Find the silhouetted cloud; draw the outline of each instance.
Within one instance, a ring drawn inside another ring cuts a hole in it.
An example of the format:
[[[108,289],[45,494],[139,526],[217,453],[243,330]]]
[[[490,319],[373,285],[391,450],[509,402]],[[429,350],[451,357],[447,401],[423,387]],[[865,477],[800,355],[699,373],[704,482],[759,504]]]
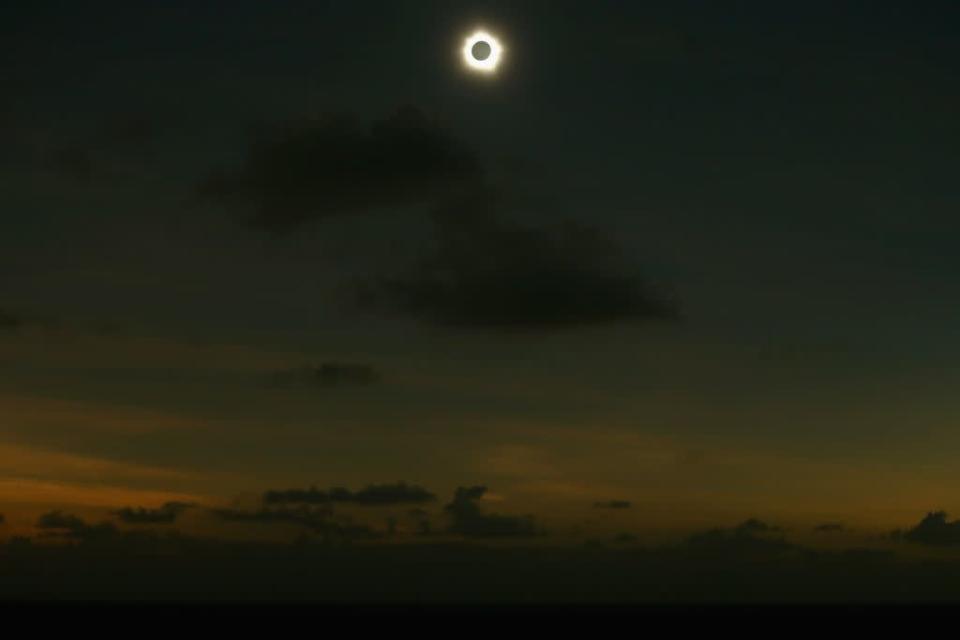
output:
[[[113,512],[113,514],[121,521],[128,524],[171,524],[175,522],[181,514],[194,506],[188,503],[174,502],[168,502],[158,509],[151,509],[126,507]]]
[[[25,320],[20,316],[6,309],[0,308],[0,331],[13,331],[21,328],[25,324]]]
[[[379,383],[382,379],[381,374],[372,366],[364,364],[357,364],[338,362],[332,362],[314,366],[307,366],[273,373],[270,378],[271,384],[284,387],[297,386],[315,386],[325,388],[342,388],[370,386]]]
[[[482,486],[458,487],[451,503],[445,506],[444,511],[452,519],[447,531],[451,533],[467,537],[484,538],[505,538],[528,537],[539,535],[534,519],[530,516],[512,516],[483,513],[478,503],[487,492],[487,487]]]
[[[545,330],[623,322],[674,321],[680,316],[676,303],[619,262],[614,244],[595,229],[569,222],[543,228],[530,227],[469,216],[467,221],[440,224],[439,247],[406,275],[387,277],[372,285],[360,286],[360,300],[373,307],[388,306],[437,325],[500,330]]]
[[[193,537],[176,531],[118,530],[107,523],[96,525],[57,510],[41,517],[36,525],[46,535],[69,537],[71,545],[34,544],[30,538],[16,537],[0,543],[0,562],[4,567],[0,598],[47,597],[70,600],[256,600],[376,603],[504,602],[680,603],[889,602],[955,601],[960,562],[949,559],[917,559],[882,550],[854,548],[831,552],[792,544],[770,535],[776,528],[754,519],[728,529],[715,529],[694,535],[680,544],[642,548],[633,534],[626,533],[578,546],[528,544],[478,545],[467,541],[424,544],[422,535],[405,544],[351,544],[384,540],[391,529],[390,520],[382,532],[348,522],[335,522],[325,507],[270,510],[215,510],[226,520],[239,523],[294,523],[308,530],[290,542]],[[486,495],[486,487],[460,487],[447,512],[461,524],[458,534],[466,538],[515,537],[518,527],[504,525],[511,517],[477,513],[478,502]],[[471,535],[462,528],[485,520]],[[410,516],[427,516],[421,509],[410,509]],[[532,529],[519,526],[525,536]]]
[[[82,518],[57,510],[41,515],[34,526],[49,536],[67,538],[82,542],[110,539],[117,537],[120,532],[112,523],[104,522],[93,525],[89,524]]]
[[[388,506],[402,504],[421,504],[436,501],[436,495],[421,487],[400,482],[395,484],[371,485],[355,492],[338,486],[325,491],[314,488],[305,489],[273,490],[266,492],[263,497],[264,503],[270,505],[297,504],[311,505],[322,504],[347,503],[363,506]]]
[[[253,209],[251,221],[256,226],[280,231],[293,229],[311,220],[384,208],[430,203],[447,198],[481,178],[480,165],[471,152],[433,123],[418,108],[406,106],[384,121],[374,123],[368,130],[346,115],[330,115],[280,126],[253,141],[242,164],[238,169],[211,176],[200,185],[200,193],[228,205]]]
[[[39,529],[44,530],[58,529],[62,530],[73,531],[81,530],[88,526],[84,520],[78,517],[57,510],[44,514],[38,518],[35,526]]]
[[[116,178],[118,174],[128,172],[136,162],[148,156],[152,145],[159,137],[161,128],[157,119],[143,114],[116,114],[106,118],[101,126],[67,136],[59,135],[45,142],[39,150],[40,166],[45,170],[73,180],[83,181],[103,177]]]
[[[914,527],[904,532],[898,532],[900,537],[910,542],[931,546],[955,546],[960,545],[960,519],[951,522],[947,520],[947,513],[943,511],[929,513]]]
[[[430,536],[433,532],[433,526],[431,521],[429,512],[421,508],[415,508],[408,511],[407,514],[414,522],[416,535],[425,536]]]
[[[1,525],[5,524],[6,520],[5,516],[4,514],[0,514],[0,525]]]
[[[594,503],[594,508],[601,509],[607,509],[620,510],[629,509],[633,506],[631,502],[622,500],[610,500],[612,501],[598,502]]]
[[[327,508],[300,507],[291,509],[285,508],[279,508],[275,509],[267,508],[251,511],[224,508],[220,509],[212,509],[209,511],[226,522],[242,522],[266,524],[295,524],[315,529],[324,527],[329,523],[333,512]]]
[[[823,523],[813,528],[815,532],[827,533],[836,532],[841,532],[845,531],[845,526],[841,523]]]
[[[383,535],[368,526],[334,520],[332,510],[326,507],[315,507],[301,506],[294,508],[264,508],[253,511],[230,509],[213,509],[209,511],[226,522],[262,524],[289,524],[303,527],[327,540],[351,541],[377,539]]]
[[[780,532],[781,528],[769,524],[755,518],[751,518],[738,525],[734,530],[737,533],[751,534],[762,533]]]
[[[540,545],[416,544],[332,544],[308,536],[289,543],[194,538],[172,534],[123,535],[95,547],[93,541],[70,546],[34,544],[24,537],[0,544],[0,562],[3,566],[0,598],[7,600],[42,597],[81,601],[300,602],[369,604],[512,603],[743,603],[956,601],[960,563],[942,560],[912,561],[887,552],[857,549],[831,553],[811,550],[731,552],[729,545],[710,550],[668,547],[646,549],[630,544],[591,545],[578,548]]]
[[[781,537],[772,537],[764,534],[780,532],[779,528],[771,526],[757,519],[750,519],[731,529],[716,528],[693,535],[685,541],[683,547],[701,556],[721,558],[725,555],[755,555],[780,554],[797,550],[796,546],[786,541]]]
[[[91,149],[84,145],[73,143],[56,146],[45,151],[42,157],[42,167],[47,171],[76,180],[89,180],[95,174],[95,163]]]

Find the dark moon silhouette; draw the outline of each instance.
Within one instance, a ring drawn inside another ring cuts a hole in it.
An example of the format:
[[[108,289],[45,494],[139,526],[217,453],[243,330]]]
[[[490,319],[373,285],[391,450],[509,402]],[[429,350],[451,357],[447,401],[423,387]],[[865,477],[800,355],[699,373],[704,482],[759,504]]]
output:
[[[474,59],[482,62],[488,59],[492,53],[491,45],[487,42],[483,41],[479,41],[473,45],[471,52]]]

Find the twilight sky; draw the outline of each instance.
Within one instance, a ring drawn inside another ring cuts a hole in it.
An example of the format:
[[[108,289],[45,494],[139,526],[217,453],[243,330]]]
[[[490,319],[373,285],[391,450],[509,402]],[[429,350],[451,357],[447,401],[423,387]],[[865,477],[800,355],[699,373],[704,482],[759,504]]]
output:
[[[94,522],[170,526],[192,535],[285,540],[307,533],[362,531],[375,537],[520,538],[533,545],[578,545],[588,540],[665,543],[707,528],[759,522],[811,547],[890,545],[889,531],[918,524],[928,511],[959,512],[957,362],[960,354],[957,160],[960,143],[960,9],[952,2],[629,2],[357,1],[170,2],[7,2],[0,9],[0,451],[0,537],[82,536]],[[497,75],[470,75],[457,55],[465,37],[481,25],[499,36],[508,49]],[[960,528],[944,520],[937,541],[960,545]]]

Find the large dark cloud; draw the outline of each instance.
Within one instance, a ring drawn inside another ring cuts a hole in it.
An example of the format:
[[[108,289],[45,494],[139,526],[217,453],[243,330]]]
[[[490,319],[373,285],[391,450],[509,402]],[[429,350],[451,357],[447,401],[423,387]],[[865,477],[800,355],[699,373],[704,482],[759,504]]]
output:
[[[496,330],[545,330],[623,322],[670,321],[678,319],[678,307],[668,294],[658,290],[619,260],[615,245],[597,230],[571,221],[541,228],[471,216],[456,223],[443,222],[438,229],[439,241],[435,251],[405,275],[387,277],[362,289],[363,299],[373,305],[390,306],[433,324]]]
[[[121,521],[128,524],[172,524],[178,519],[180,515],[192,507],[193,505],[187,503],[175,502],[169,502],[157,509],[136,508],[126,507],[112,513]]]
[[[514,516],[484,513],[478,503],[488,491],[487,487],[481,486],[460,487],[456,490],[453,500],[443,508],[451,520],[448,532],[470,538],[523,538],[541,535],[532,516]]]
[[[312,220],[391,207],[437,203],[481,179],[480,165],[471,152],[433,123],[418,109],[409,106],[369,128],[362,127],[349,115],[330,115],[280,126],[253,141],[240,168],[208,177],[200,187],[201,193],[225,204],[252,210],[251,222],[257,226],[274,230],[290,230]]]
[[[568,222],[537,227],[513,223],[504,216],[519,200],[484,182],[481,166],[474,154],[429,121],[419,110],[409,106],[367,131],[348,116],[329,116],[283,126],[254,140],[240,168],[210,177],[200,187],[201,193],[219,202],[251,211],[250,221],[257,226],[285,232],[312,220],[408,205],[424,205],[432,215],[437,244],[432,252],[408,268],[398,264],[387,276],[366,282],[355,288],[356,300],[368,309],[400,311],[432,324],[487,329],[539,330],[626,322],[675,320],[679,315],[676,303],[619,259],[615,245],[595,229]]]
[[[904,532],[896,532],[898,536],[910,542],[930,546],[960,546],[960,520],[948,521],[947,512],[939,511],[929,513],[918,524]]]
[[[305,489],[273,490],[266,492],[263,497],[264,503],[270,505],[286,505],[290,504],[315,505],[342,503],[364,506],[388,506],[404,504],[424,504],[436,500],[436,495],[421,487],[400,482],[395,484],[371,485],[355,492],[341,487],[335,487],[328,490],[319,490],[315,488]]]
[[[381,382],[382,376],[376,368],[370,365],[340,362],[330,362],[315,366],[306,366],[275,372],[270,377],[270,385],[287,388],[301,386],[327,388],[345,388],[370,386]]]

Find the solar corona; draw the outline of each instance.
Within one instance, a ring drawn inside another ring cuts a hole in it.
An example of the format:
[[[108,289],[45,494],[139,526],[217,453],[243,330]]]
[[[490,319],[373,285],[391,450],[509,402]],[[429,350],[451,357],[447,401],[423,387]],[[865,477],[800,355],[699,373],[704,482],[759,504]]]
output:
[[[503,58],[503,46],[495,36],[483,30],[478,30],[465,39],[462,52],[465,65],[468,69],[479,73],[490,74],[496,72]]]

